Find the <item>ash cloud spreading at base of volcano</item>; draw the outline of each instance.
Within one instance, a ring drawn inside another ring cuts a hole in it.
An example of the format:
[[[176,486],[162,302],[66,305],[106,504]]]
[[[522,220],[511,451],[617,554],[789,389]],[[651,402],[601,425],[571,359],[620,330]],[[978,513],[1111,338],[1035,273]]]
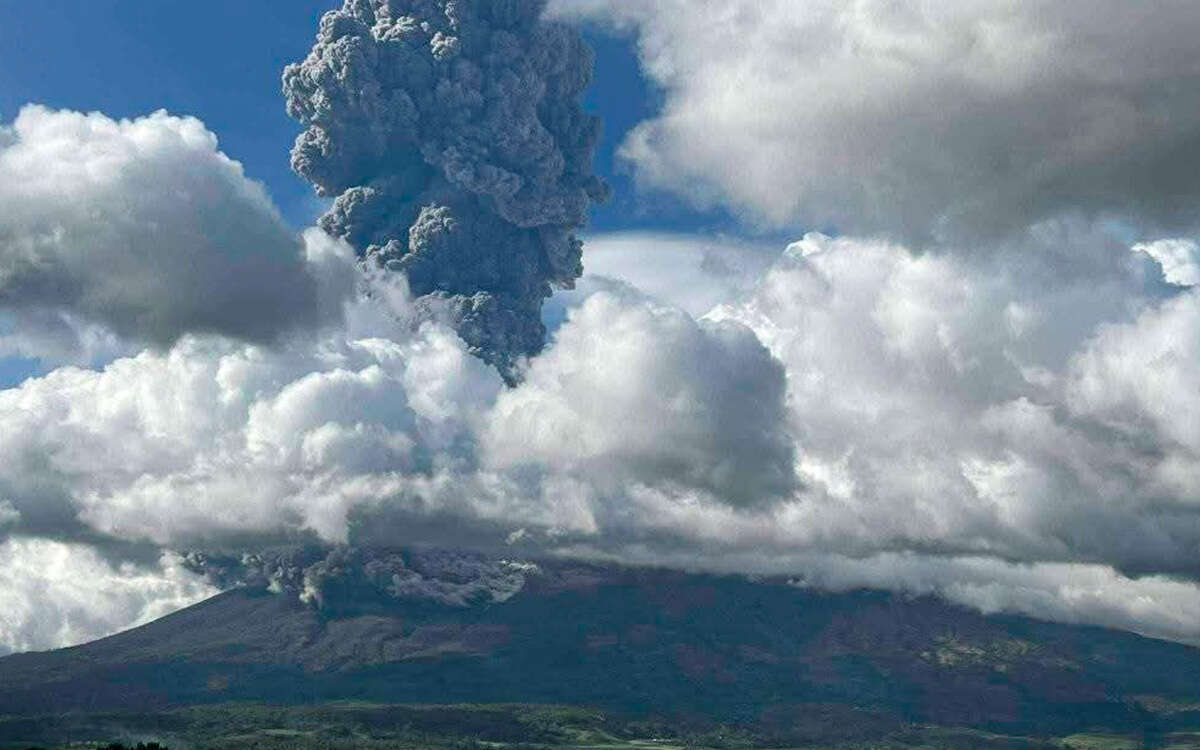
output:
[[[292,149],[292,168],[313,183],[320,195],[337,197],[319,224],[332,235],[346,239],[365,261],[403,274],[422,306],[448,315],[474,354],[496,367],[510,384],[517,380],[521,358],[541,352],[545,336],[540,307],[555,287],[570,288],[582,273],[581,243],[573,233],[584,224],[589,203],[607,198],[608,187],[592,173],[592,160],[600,129],[599,119],[582,111],[578,97],[592,77],[593,56],[575,29],[541,21],[544,0],[517,0],[501,3],[471,0],[346,0],[344,7],[323,16],[315,44],[305,61],[287,67],[282,78],[289,114],[307,127]]]
[[[187,569],[203,575],[211,584],[225,591],[234,588],[266,589],[277,594],[294,597],[314,608],[334,611],[379,601],[429,602],[454,607],[503,602],[521,591],[530,575],[541,575],[541,568],[533,562],[501,559],[471,553],[434,549],[409,549],[310,544],[275,548],[237,554],[190,553],[183,559]]]

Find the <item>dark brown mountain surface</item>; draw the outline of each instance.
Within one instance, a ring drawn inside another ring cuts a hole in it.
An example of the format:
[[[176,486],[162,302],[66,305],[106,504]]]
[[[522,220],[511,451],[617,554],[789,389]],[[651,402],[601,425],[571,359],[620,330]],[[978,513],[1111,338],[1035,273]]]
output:
[[[346,700],[386,704],[565,704],[594,707],[629,720],[724,723],[787,736],[831,727],[851,732],[921,724],[1051,736],[1098,729],[1152,734],[1200,724],[1200,649],[1103,629],[1046,623],[1016,616],[986,616],[930,598],[910,598],[874,592],[823,593],[776,581],[553,563],[529,569],[502,597],[479,596],[467,601],[405,596],[328,597],[320,607],[264,588],[239,588],[130,631],[79,647],[0,658],[0,716],[19,717],[75,712],[166,711],[188,706],[252,702],[299,706]]]

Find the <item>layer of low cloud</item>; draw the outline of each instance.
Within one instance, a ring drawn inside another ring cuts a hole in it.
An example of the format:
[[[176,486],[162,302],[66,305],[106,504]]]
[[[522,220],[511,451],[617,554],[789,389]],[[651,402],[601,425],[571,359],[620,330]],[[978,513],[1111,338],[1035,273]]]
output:
[[[1194,207],[1200,192],[1196,155],[1200,150],[1200,65],[1193,42],[1200,29],[1200,5],[1172,0],[1147,6],[1116,0],[1032,0],[988,2],[729,0],[554,0],[551,13],[558,18],[598,20],[636,32],[644,71],[664,92],[662,111],[630,132],[622,149],[643,185],[679,193],[702,204],[729,203],[756,220],[785,226],[831,227],[843,232],[889,235],[922,243],[933,238],[964,240],[1002,235],[1063,212],[1116,215],[1143,226],[1195,227]]]
[[[319,322],[315,282],[306,272],[301,241],[286,227],[261,186],[245,177],[241,166],[218,150],[216,137],[197,120],[158,113],[133,120],[114,120],[98,113],[86,114],[27,106],[0,139],[0,314],[9,317],[11,333],[0,335],[7,351],[59,361],[96,359],[115,349],[113,337],[167,347],[188,333],[207,332],[264,343]]]
[[[500,381],[471,356],[450,329],[431,322],[413,332],[405,322],[408,299],[402,289],[382,282],[350,312],[351,330],[275,350],[212,339],[186,339],[167,352],[148,351],[107,365],[102,371],[66,368],[0,393],[1,451],[9,463],[0,473],[0,488],[22,518],[13,533],[28,525],[46,534],[49,509],[114,538],[179,547],[219,545],[244,535],[266,538],[305,532],[338,542],[352,536],[352,513],[386,502],[388,511],[421,515],[445,513],[502,525],[509,534],[524,517],[536,525],[595,529],[594,507],[581,518],[561,519],[548,483],[575,481],[582,487],[605,486],[610,500],[619,503],[627,478],[670,493],[701,493],[718,502],[752,490],[768,495],[788,490],[792,455],[782,422],[783,371],[747,329],[733,324],[699,324],[684,314],[636,297],[596,294],[560,328],[553,351],[529,370],[530,386],[502,395]],[[544,469],[548,476],[530,481],[528,467]],[[627,419],[610,420],[605,410],[622,409]],[[658,415],[651,425],[640,419],[649,409]]]
[[[572,303],[545,353],[531,361],[520,386],[507,389],[448,325],[413,315],[413,300],[399,278],[354,270],[350,248],[319,233],[308,234],[310,264],[334,287],[357,275],[360,294],[344,308],[344,325],[272,348],[190,335],[166,351],[148,350],[93,370],[64,368],[0,393],[0,497],[5,498],[3,535],[97,547],[120,559],[122,547],[229,552],[291,542],[464,545],[513,557],[566,554],[695,568],[790,575],[810,585],[931,592],[978,608],[1114,626],[1180,640],[1200,640],[1189,613],[1200,603],[1193,550],[1200,541],[1200,439],[1193,383],[1199,374],[1197,290],[1166,282],[1164,266],[1083,224],[1068,224],[1031,231],[1018,253],[981,262],[950,255],[918,255],[891,243],[809,235],[781,255],[752,291],[700,318],[635,289],[632,275]],[[1049,277],[1029,257],[1098,254],[1087,275]]]

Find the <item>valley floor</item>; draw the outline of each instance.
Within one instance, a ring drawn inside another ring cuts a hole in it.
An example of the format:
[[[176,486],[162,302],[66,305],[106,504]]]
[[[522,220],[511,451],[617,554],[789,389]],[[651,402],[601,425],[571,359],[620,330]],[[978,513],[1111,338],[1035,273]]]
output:
[[[1200,750],[1200,732],[1176,731],[1153,737],[1079,733],[1063,737],[1010,736],[973,730],[917,725],[871,729],[841,721],[825,727],[802,727],[792,732],[764,734],[753,728],[706,725],[694,719],[627,721],[587,708],[532,705],[387,705],[345,702],[305,706],[274,706],[258,704],[231,704],[193,707],[156,713],[48,714],[40,717],[0,718],[0,750],[26,750],[30,748],[87,750],[113,743],[162,742],[173,750],[454,750],[685,750],[750,750],[754,748],[791,748],[795,750],[1050,750]]]

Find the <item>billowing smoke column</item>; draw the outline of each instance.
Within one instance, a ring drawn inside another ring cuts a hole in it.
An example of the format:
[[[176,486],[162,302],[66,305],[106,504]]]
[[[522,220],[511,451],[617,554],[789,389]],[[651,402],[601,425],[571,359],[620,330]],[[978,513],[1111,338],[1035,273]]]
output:
[[[517,380],[520,358],[540,352],[546,334],[540,318],[541,304],[554,287],[570,288],[582,272],[581,244],[573,233],[584,223],[589,202],[606,199],[608,187],[592,173],[593,152],[600,132],[599,119],[583,112],[577,99],[592,77],[593,54],[574,30],[540,20],[545,0],[346,0],[343,8],[323,16],[315,45],[304,61],[287,67],[282,78],[289,114],[307,126],[292,150],[292,167],[315,185],[319,194],[337,198],[319,224],[330,234],[345,238],[368,263],[405,274],[412,292],[425,307],[446,309],[473,353],[498,368],[510,384]]]

